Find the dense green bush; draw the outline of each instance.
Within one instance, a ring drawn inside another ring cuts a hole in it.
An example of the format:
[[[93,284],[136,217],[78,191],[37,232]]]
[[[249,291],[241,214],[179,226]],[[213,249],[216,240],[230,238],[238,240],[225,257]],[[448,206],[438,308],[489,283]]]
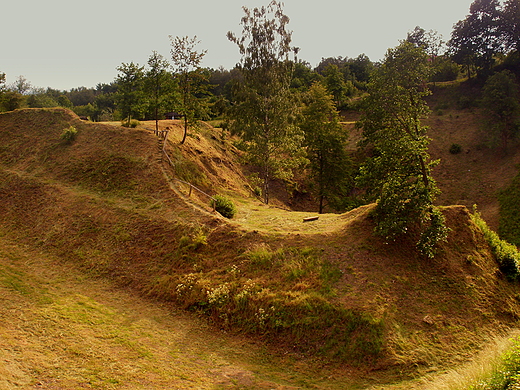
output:
[[[74,126],[70,126],[70,127],[63,130],[61,135],[60,138],[67,144],[68,144],[72,143],[75,139],[77,135],[77,130]]]
[[[234,217],[236,213],[236,208],[233,202],[224,196],[218,195],[216,196],[215,196],[213,201],[215,210],[221,214],[223,216],[230,219]]]

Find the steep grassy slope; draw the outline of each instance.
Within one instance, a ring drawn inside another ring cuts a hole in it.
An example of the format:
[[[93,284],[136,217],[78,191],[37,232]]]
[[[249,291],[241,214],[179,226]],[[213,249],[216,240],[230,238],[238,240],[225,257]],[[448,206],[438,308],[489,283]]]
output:
[[[435,168],[434,175],[442,192],[439,200],[439,204],[461,204],[471,208],[476,203],[489,225],[496,231],[499,226],[499,193],[510,185],[517,174],[520,161],[520,144],[511,141],[507,150],[503,150],[497,137],[486,127],[482,110],[476,107],[480,94],[479,84],[465,83],[448,83],[437,85],[429,102],[433,114],[425,123],[430,126],[428,134],[432,139],[430,151],[434,159],[440,159],[440,164]],[[450,147],[454,144],[460,145],[462,151],[457,154],[450,153]]]
[[[175,128],[165,146],[177,170],[162,158],[158,139],[149,131],[82,122],[66,110],[23,110],[0,115],[0,222],[4,234],[22,244],[55,255],[93,275],[103,275],[117,283],[166,302],[204,314],[217,327],[265,340],[273,351],[315,361],[320,366],[322,360],[365,368],[379,368],[378,380],[390,381],[452,365],[464,360],[492,336],[515,325],[520,313],[514,287],[502,278],[479,230],[471,222],[466,207],[456,206],[443,209],[453,233],[434,262],[419,258],[410,239],[388,245],[373,236],[369,205],[342,215],[327,215],[311,223],[301,222],[306,213],[291,213],[261,205],[247,195],[247,186],[234,159],[237,153],[208,128],[200,129],[181,150],[175,143]],[[225,192],[240,196],[238,221],[230,222],[212,212],[204,196],[188,198],[186,188],[174,178],[186,174],[185,166],[207,193]],[[61,131],[72,124],[79,130],[76,141],[69,146],[60,140]],[[225,181],[217,173],[225,165]]]

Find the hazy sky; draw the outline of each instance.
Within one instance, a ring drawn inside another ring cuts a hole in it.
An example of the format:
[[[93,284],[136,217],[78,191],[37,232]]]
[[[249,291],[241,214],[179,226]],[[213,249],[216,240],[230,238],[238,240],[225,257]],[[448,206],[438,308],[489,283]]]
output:
[[[109,83],[115,79],[117,66],[131,61],[144,65],[154,49],[169,59],[170,42],[168,36],[196,36],[202,41],[198,48],[208,50],[202,66],[216,68],[220,66],[231,69],[240,59],[237,47],[225,37],[228,30],[241,34],[240,20],[243,15],[242,5],[251,8],[267,5],[270,0],[149,0],[145,1],[127,0],[26,0],[5,2],[1,7],[0,36],[2,40],[0,48],[0,72],[6,73],[8,84],[22,74],[34,86],[67,90],[79,86],[94,87],[99,83]],[[297,0],[284,0],[285,12],[291,20],[289,27],[293,32],[293,43],[301,49],[299,58],[316,66],[323,57],[355,57],[364,52],[373,62],[383,58],[388,48],[394,47],[417,25],[427,30],[436,30],[448,41],[454,23],[467,16],[472,0]]]

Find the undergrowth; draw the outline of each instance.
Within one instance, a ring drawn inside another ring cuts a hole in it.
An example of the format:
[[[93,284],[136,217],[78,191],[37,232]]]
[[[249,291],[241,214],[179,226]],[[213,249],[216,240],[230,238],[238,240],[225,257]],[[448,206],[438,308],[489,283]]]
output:
[[[516,247],[516,246],[500,238],[498,234],[490,229],[482,218],[475,206],[474,212],[471,216],[473,222],[480,228],[483,233],[485,238],[489,244],[501,270],[509,280],[518,280],[520,273],[520,253]]]
[[[498,234],[504,239],[516,245],[520,246],[520,172],[513,180],[510,186],[504,190],[500,192],[499,197],[500,210],[499,214],[500,216]]]
[[[377,358],[383,347],[383,335],[382,324],[364,313],[344,308],[330,301],[335,292],[333,286],[341,276],[339,269],[321,258],[320,253],[312,248],[287,248],[272,250],[266,245],[260,245],[243,254],[240,262],[228,266],[225,276],[217,277],[201,272],[194,272],[182,275],[164,275],[157,279],[151,292],[168,291],[167,295],[181,306],[205,314],[222,327],[266,336],[289,348],[308,353],[318,353],[353,363],[370,362]],[[265,280],[266,271],[270,277]]]
[[[489,376],[480,380],[477,384],[470,386],[468,390],[511,390],[520,388],[520,337],[513,340],[513,344],[501,357],[499,362]]]

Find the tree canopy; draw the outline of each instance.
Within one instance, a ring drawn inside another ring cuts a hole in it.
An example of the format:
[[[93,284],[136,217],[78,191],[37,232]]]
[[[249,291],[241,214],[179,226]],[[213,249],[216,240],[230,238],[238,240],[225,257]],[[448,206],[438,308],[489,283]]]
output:
[[[359,183],[366,188],[369,199],[378,200],[374,215],[377,223],[376,233],[391,241],[415,228],[420,231],[420,238],[417,244],[421,252],[429,257],[433,257],[435,244],[447,235],[442,214],[433,205],[434,199],[439,192],[430,171],[436,162],[431,160],[427,151],[429,140],[421,120],[430,112],[423,98],[430,94],[426,86],[430,68],[424,50],[406,41],[397,47],[388,51],[383,64],[374,74],[369,87],[369,94],[363,101],[363,115],[358,125],[363,129],[364,145],[372,150],[371,155],[361,168]]]

